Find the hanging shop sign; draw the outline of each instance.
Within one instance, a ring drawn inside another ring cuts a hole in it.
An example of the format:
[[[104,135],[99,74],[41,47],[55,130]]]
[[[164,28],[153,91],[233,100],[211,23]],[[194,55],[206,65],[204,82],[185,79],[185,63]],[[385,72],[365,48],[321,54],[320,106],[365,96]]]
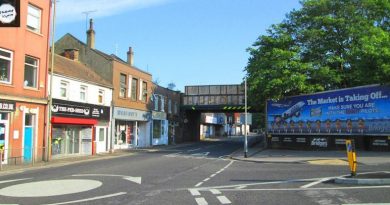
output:
[[[15,102],[11,101],[6,101],[0,100],[0,111],[7,111],[5,112],[15,111]]]
[[[0,0],[0,27],[19,27],[20,25],[20,0]]]
[[[109,120],[110,118],[110,107],[91,104],[82,103],[66,101],[63,100],[53,99],[52,108],[52,112],[54,116],[74,117],[85,118],[92,118],[102,120]]]

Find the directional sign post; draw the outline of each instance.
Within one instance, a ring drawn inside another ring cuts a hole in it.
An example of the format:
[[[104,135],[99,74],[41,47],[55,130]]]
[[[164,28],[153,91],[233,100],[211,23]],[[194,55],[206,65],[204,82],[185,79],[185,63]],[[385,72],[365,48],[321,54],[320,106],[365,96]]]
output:
[[[356,176],[357,162],[355,148],[355,144],[353,140],[346,140],[346,145],[347,155],[351,172],[351,177]]]

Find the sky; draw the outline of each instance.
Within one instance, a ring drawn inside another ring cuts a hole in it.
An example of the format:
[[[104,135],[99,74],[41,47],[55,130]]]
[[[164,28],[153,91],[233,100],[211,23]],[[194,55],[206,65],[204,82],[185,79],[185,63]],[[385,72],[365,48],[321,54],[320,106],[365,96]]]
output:
[[[96,35],[95,48],[108,54],[115,54],[127,61],[127,50],[132,46],[134,53],[134,65],[139,68],[152,74],[153,80],[165,87],[170,83],[174,83],[177,90],[184,91],[184,86],[191,85],[204,85],[237,84],[241,83],[245,75],[245,68],[248,62],[249,54],[246,49],[252,45],[260,35],[264,35],[271,25],[282,22],[288,12],[301,7],[299,0],[114,0],[62,0],[57,2],[57,7],[55,41],[67,33],[71,34],[86,43],[87,18],[93,18]]]

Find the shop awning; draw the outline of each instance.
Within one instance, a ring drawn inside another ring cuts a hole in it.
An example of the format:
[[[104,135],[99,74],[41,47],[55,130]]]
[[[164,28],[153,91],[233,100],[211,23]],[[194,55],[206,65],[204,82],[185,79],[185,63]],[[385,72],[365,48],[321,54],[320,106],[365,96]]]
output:
[[[56,124],[69,124],[86,125],[96,125],[98,122],[99,121],[95,119],[91,119],[75,118],[57,117],[52,117],[51,123]]]

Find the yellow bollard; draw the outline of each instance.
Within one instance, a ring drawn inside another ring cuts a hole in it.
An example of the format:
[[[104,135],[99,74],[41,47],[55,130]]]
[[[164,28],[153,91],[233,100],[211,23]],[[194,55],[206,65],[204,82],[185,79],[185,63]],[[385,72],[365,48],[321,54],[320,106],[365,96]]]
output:
[[[355,148],[355,144],[353,140],[346,140],[346,148],[348,160],[350,168],[352,178],[354,176],[356,176],[357,165],[357,161]]]

